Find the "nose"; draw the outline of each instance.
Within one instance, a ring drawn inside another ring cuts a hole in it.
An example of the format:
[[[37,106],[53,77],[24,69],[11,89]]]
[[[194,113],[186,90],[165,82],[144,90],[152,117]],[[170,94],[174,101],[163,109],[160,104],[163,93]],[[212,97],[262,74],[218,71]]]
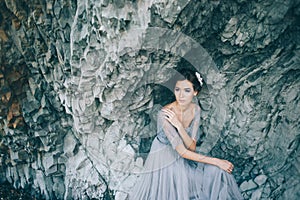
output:
[[[184,92],[180,91],[179,96],[182,97],[183,97],[183,93]]]

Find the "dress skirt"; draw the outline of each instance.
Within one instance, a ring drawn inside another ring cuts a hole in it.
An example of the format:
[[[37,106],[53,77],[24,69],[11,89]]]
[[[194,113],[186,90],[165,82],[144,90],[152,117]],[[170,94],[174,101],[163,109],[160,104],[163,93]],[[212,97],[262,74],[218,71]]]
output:
[[[129,200],[238,200],[243,199],[235,180],[233,176],[217,167],[207,164],[199,163],[185,159],[179,156],[177,152],[173,149],[171,145],[165,144],[159,141],[157,137],[153,140],[150,152],[145,162],[144,169],[138,179],[136,184],[129,195]]]

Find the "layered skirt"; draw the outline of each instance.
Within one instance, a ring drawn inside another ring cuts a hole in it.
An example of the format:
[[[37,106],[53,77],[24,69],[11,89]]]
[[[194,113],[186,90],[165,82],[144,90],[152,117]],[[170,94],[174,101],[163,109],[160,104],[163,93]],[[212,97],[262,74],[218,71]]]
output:
[[[165,144],[159,141],[156,137],[153,141],[150,152],[145,162],[144,169],[140,175],[134,187],[129,195],[129,200],[238,200],[243,199],[235,180],[233,176],[217,167],[212,165],[194,162],[180,157],[176,151],[169,144]]]

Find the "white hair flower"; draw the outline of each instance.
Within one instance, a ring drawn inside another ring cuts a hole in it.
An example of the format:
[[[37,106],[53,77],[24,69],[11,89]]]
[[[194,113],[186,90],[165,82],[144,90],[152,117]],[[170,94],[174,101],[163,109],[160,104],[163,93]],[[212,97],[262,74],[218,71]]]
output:
[[[203,79],[200,74],[201,73],[196,72],[195,74],[200,84],[201,87],[203,84]]]

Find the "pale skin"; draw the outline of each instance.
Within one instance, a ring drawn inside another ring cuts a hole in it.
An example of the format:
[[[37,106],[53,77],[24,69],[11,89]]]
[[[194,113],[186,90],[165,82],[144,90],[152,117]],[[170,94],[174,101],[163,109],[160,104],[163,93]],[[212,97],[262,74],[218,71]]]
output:
[[[192,101],[193,97],[197,95],[197,91],[194,90],[193,85],[190,81],[186,80],[178,81],[177,82],[174,89],[174,93],[176,98],[176,101],[164,107],[162,110],[165,116],[165,119],[171,123],[177,130],[184,144],[177,145],[176,150],[180,156],[187,159],[208,164],[214,165],[231,174],[234,167],[232,163],[226,160],[221,159],[212,157],[204,156],[195,152],[196,148],[196,141],[191,138],[186,131],[185,128],[189,126],[194,117],[194,111],[195,105]]]

